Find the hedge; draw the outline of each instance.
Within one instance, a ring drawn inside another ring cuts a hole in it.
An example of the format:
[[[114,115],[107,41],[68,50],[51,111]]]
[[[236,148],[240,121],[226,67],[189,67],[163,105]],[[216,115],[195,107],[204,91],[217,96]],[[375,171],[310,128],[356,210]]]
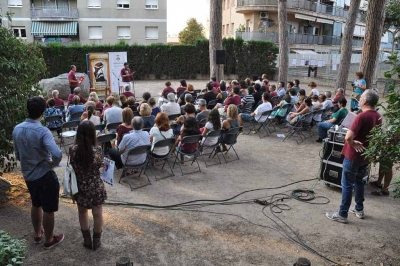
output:
[[[158,79],[164,76],[170,79],[195,79],[197,74],[204,75],[209,75],[209,45],[208,40],[199,40],[193,45],[177,45],[155,44],[145,46],[143,45],[128,45],[124,43],[119,43],[115,45],[82,45],[78,44],[66,45],[53,43],[46,46],[40,46],[42,50],[48,70],[50,76],[55,76],[69,71],[69,65],[73,64],[77,66],[79,72],[86,72],[86,54],[91,53],[111,52],[120,51],[127,51],[128,57],[128,61],[132,69],[137,70],[136,79],[147,79],[151,73]],[[236,74],[240,77],[245,77],[265,73],[272,76],[276,69],[276,60],[278,48],[273,42],[253,41],[244,42],[242,39],[230,39],[223,39],[223,46],[226,51],[226,55],[225,74]]]

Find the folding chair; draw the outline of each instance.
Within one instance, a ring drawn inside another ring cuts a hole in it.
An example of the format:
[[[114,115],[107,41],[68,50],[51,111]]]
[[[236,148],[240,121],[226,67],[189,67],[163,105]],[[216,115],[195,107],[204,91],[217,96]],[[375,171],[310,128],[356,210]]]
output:
[[[164,162],[161,169],[163,169],[166,163],[167,163],[171,171],[171,175],[170,175],[163,177],[157,178],[156,173],[155,175],[155,179],[156,181],[173,176],[174,176],[173,168],[171,166],[168,160],[170,157],[170,153],[171,149],[175,142],[175,138],[166,138],[168,139],[161,140],[155,143],[153,148],[150,150],[149,157],[155,161],[164,161]],[[162,156],[154,154],[153,152],[155,148],[161,148],[164,147],[168,147],[168,152],[164,155]],[[157,165],[150,164],[152,168],[153,172],[155,172],[155,166]]]
[[[199,148],[197,148],[192,152],[191,153],[182,151],[180,147],[180,145],[176,150],[176,156],[174,161],[173,168],[174,168],[177,161],[182,175],[194,173],[199,172],[201,172],[200,166],[197,157],[199,154]],[[183,162],[185,162],[192,161],[191,166],[195,162],[196,162],[198,167],[198,171],[188,172],[189,173],[184,173],[181,165],[180,155],[187,156],[194,156],[188,160],[184,160]],[[184,144],[193,144],[198,143],[203,139],[202,135],[192,135],[194,136],[189,136],[183,137],[181,141],[181,145]]]
[[[201,90],[199,89],[195,90],[194,89],[194,93],[198,94],[197,95],[201,93]]]
[[[119,182],[120,183],[122,178],[124,178],[128,176],[126,173],[128,169],[131,169],[140,168],[140,172],[139,173],[138,178],[141,176],[142,172],[145,174],[148,162],[148,154],[151,149],[151,145],[143,145],[137,147],[130,150],[129,151],[127,156],[125,162],[123,162],[124,167],[120,177]],[[145,153],[146,157],[146,158],[144,162],[139,164],[131,164],[129,163],[129,159],[131,156],[135,156],[144,155]],[[151,185],[151,183],[148,176],[146,175],[148,182],[149,183],[139,186],[133,187],[129,181],[127,181],[127,182],[131,189],[131,191],[148,185]],[[144,168],[144,173],[143,171]]]
[[[318,110],[307,113],[307,114],[303,115],[305,116],[303,121],[302,124],[302,131],[306,131],[308,132],[310,136],[308,137],[312,137],[313,136],[313,132],[311,130],[314,124],[312,119],[319,110]],[[306,140],[306,137],[302,134],[305,138]]]
[[[83,112],[77,112],[70,115],[70,121],[80,121],[81,115],[82,117]]]
[[[80,121],[68,121],[70,122],[65,122],[61,127],[62,133],[61,131],[60,138],[60,148],[63,147],[67,155],[69,153],[65,147],[70,145],[71,144],[66,145],[65,143],[65,139],[72,138],[74,138],[75,137],[77,132],[76,131],[77,126],[80,124]]]
[[[204,127],[206,125],[207,121],[207,119],[205,118],[199,121],[199,128]]]
[[[173,114],[168,116],[170,123],[172,122],[170,121],[175,121],[177,118],[181,116],[181,114]]]
[[[100,131],[100,132],[104,131],[104,130],[106,126],[105,124],[99,124],[101,125],[96,125],[95,128],[96,131]]]
[[[115,123],[111,123],[106,125],[106,127],[109,132],[112,131],[114,132],[122,122],[119,122]]]
[[[206,137],[202,140],[202,142],[200,150],[202,151],[201,154],[206,167],[214,165],[221,164],[221,161],[218,154],[217,149],[218,148],[220,147],[220,138],[223,131],[221,130],[214,130],[216,131],[211,131],[207,133]],[[208,158],[210,159],[211,157],[211,155],[213,159],[216,155],[217,156],[219,163],[211,164],[207,164],[206,160],[205,155],[209,155]],[[215,144],[211,145],[207,145],[205,144],[209,138],[217,138],[217,142]],[[211,149],[211,151],[210,153],[206,153],[205,150],[207,149]],[[212,156],[213,155],[214,153],[214,156]]]
[[[53,115],[55,116],[51,116],[45,117],[45,121],[47,128],[51,122],[59,121],[60,119],[62,122],[62,116],[60,115]],[[58,128],[49,128],[49,130],[53,132],[54,131],[56,131],[62,128],[60,127]]]
[[[209,101],[207,105],[207,109],[211,110],[212,109],[217,105],[217,100],[213,100]]]
[[[269,116],[267,120],[268,120],[267,126],[273,125],[274,131],[276,131],[276,129],[275,125],[279,125],[279,122],[280,124],[282,120],[285,120],[287,115],[290,111],[292,107],[292,104],[288,103],[289,104],[285,104],[281,107],[277,106],[276,105],[273,109],[270,116]]]
[[[269,111],[264,111],[261,115],[257,120],[251,122],[252,124],[248,134],[250,134],[252,130],[256,128],[257,125],[258,127],[255,131],[256,134],[257,132],[260,138],[261,138],[260,130],[263,129],[265,130],[267,136],[268,136],[272,133],[268,126],[268,116],[269,118],[273,110],[267,110]],[[263,120],[265,121],[262,121]]]
[[[288,133],[283,140],[283,142],[287,139],[288,139],[296,135],[299,137],[300,137],[300,142],[304,141],[303,140],[303,136],[305,140],[305,137],[302,132],[303,126],[303,121],[305,120],[306,116],[307,115],[301,115],[301,117],[293,124],[289,124],[291,123],[287,122],[286,125],[289,129],[289,131]],[[298,144],[299,144],[299,140],[298,142],[297,139],[295,139],[297,143]]]
[[[224,144],[229,147],[225,153],[226,154],[222,153],[222,154],[226,163],[231,162],[237,160],[239,160],[239,157],[234,147],[233,147],[237,142],[237,137],[239,136],[240,132],[242,129],[242,127],[234,127],[236,128],[231,128],[224,134],[223,135],[222,139],[221,144]],[[226,157],[225,157],[231,149],[234,151],[237,158],[229,161],[227,161]]]
[[[101,148],[103,149],[103,154],[105,155],[107,154],[106,149],[106,143],[108,143],[115,139],[117,136],[117,134],[113,133],[108,133],[110,134],[106,134],[97,136],[97,143],[101,144]],[[109,145],[108,147],[110,147]]]
[[[198,94],[196,98],[195,103],[198,104],[198,100],[200,99],[204,99],[204,94]]]
[[[334,106],[333,106],[329,108],[326,108],[321,117],[323,122],[324,121],[331,119],[332,111],[334,110]]]

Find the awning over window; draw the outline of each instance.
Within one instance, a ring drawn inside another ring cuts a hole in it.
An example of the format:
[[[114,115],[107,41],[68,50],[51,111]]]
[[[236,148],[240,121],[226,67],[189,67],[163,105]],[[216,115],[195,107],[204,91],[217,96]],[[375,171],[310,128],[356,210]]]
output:
[[[297,53],[297,54],[308,55],[314,55],[319,54],[311,50],[296,50],[292,49],[291,51]]]
[[[60,36],[73,35],[77,35],[77,28],[78,22],[75,21],[71,22],[47,22],[33,21],[31,27],[31,34],[35,36]]]
[[[315,22],[316,21],[316,17],[309,16],[298,14],[296,12],[295,17],[296,18],[306,20]]]

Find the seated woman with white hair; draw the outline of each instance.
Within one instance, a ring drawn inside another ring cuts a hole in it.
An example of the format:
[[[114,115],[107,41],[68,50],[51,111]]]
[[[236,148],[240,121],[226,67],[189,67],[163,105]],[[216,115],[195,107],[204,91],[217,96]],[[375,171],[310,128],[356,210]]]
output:
[[[122,93],[121,94],[126,96],[127,98],[131,97],[135,97],[134,93],[131,92],[131,88],[130,84],[125,84],[124,87],[124,92]]]
[[[63,100],[59,98],[59,91],[57,90],[53,90],[52,92],[52,96],[55,102],[55,106],[64,106],[64,102]]]

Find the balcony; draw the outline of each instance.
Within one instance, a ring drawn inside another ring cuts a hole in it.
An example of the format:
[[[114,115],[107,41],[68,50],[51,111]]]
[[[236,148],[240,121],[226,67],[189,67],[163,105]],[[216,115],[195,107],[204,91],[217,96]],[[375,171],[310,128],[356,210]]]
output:
[[[348,11],[340,7],[318,3],[313,1],[305,0],[294,0],[287,2],[287,11],[293,13],[297,13],[302,10],[309,12],[315,12],[315,13],[327,16],[333,16],[337,18],[341,18],[344,22],[347,17]],[[278,0],[237,0],[237,6],[236,11],[239,13],[244,13],[256,11],[276,11],[278,4]]]
[[[36,20],[61,21],[60,20],[66,21],[71,20],[75,20],[79,18],[78,9],[76,8],[53,8],[37,7],[33,7],[35,8],[31,8],[31,19]]]

